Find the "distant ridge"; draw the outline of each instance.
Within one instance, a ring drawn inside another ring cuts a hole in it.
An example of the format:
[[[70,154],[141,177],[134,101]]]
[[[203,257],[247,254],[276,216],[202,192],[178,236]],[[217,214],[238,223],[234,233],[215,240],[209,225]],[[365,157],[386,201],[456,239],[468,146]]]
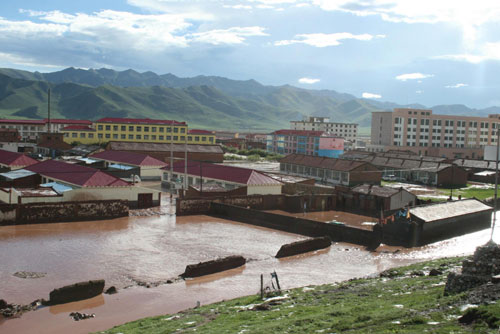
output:
[[[358,98],[352,95],[331,90],[309,90],[288,85],[280,86],[265,86],[254,80],[234,80],[217,76],[198,76],[191,78],[181,78],[169,73],[161,75],[150,72],[140,73],[131,69],[122,72],[104,68],[83,70],[70,67],[61,71],[48,73],[32,72],[6,68],[0,70],[0,111],[5,118],[43,118],[46,114],[46,92],[49,86],[52,90],[52,110],[55,117],[88,119],[93,120],[104,116],[115,117],[142,117],[185,120],[193,127],[200,127],[208,129],[229,129],[243,131],[266,131],[289,127],[289,120],[298,120],[307,115],[327,116],[333,121],[358,123],[362,127],[370,127],[371,112],[402,107],[427,108],[417,104],[403,106],[395,103]],[[492,113],[500,113],[500,108],[494,107],[478,110],[461,105],[433,106],[434,113],[485,116]]]

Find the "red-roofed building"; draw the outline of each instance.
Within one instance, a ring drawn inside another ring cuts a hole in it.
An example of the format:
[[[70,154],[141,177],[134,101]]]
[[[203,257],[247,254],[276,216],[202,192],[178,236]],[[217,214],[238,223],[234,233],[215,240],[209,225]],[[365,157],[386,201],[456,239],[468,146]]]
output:
[[[94,144],[99,142],[95,129],[89,126],[85,125],[72,125],[65,127],[60,130],[64,137],[64,141],[69,144],[74,142],[78,142],[81,144]]]
[[[203,186],[206,184],[215,184],[229,190],[245,187],[246,189],[245,195],[264,194],[281,194],[282,183],[258,171],[250,169],[195,161],[187,161],[187,168],[188,186],[199,186],[203,179]],[[169,188],[173,188],[172,182],[178,184],[177,189],[181,188],[184,181],[185,161],[179,161],[174,163],[172,177],[170,177],[170,170],[168,166],[163,168],[162,184]]]
[[[27,141],[36,141],[40,133],[50,132],[57,133],[63,128],[72,125],[82,125],[91,126],[93,122],[86,120],[60,119],[50,119],[50,127],[48,119],[41,119],[37,120],[29,119],[0,119],[0,128],[7,129],[17,129],[22,140]]]
[[[140,178],[143,180],[160,180],[162,173],[161,168],[166,166],[168,164],[146,154],[121,151],[104,151],[91,155],[90,158],[95,160],[104,161],[105,163],[105,167],[111,168],[115,165],[138,167],[140,171]],[[120,169],[120,166],[116,167]]]
[[[326,132],[320,131],[283,129],[275,131],[267,136],[267,151],[280,154],[291,154],[295,153],[313,156],[319,156],[335,158],[344,153],[344,138],[332,135]]]
[[[4,150],[0,150],[0,168],[1,172],[3,172],[22,168],[38,163],[38,161],[32,158],[20,153],[12,152]]]

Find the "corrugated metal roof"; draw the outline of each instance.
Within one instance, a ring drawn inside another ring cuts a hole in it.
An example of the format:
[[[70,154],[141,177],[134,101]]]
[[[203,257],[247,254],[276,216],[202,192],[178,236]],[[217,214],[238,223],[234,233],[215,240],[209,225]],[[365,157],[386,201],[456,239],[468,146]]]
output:
[[[167,143],[151,143],[129,142],[118,142],[112,141],[108,144],[111,150],[124,151],[157,152],[170,152],[171,149],[175,152],[184,152],[186,144],[173,144],[171,148],[171,144]],[[187,149],[188,153],[215,153],[222,154],[224,153],[220,145],[198,145],[188,144]]]
[[[381,197],[390,197],[398,193],[404,189],[400,189],[375,185],[371,185],[363,184],[352,188],[353,192],[362,194],[367,195],[371,195]]]
[[[60,194],[67,191],[73,190],[73,188],[63,184],[55,182],[50,182],[48,183],[40,184],[40,187],[49,187],[53,189],[58,193]]]
[[[282,183],[262,173],[255,170],[244,168],[208,163],[196,161],[188,161],[188,166],[187,170],[188,174],[197,177],[204,177],[237,183],[244,185],[282,185]],[[174,162],[174,172],[176,173],[183,174],[185,169],[185,161]],[[169,170],[168,166],[163,169]]]
[[[21,167],[32,165],[38,163],[38,161],[23,154],[15,152],[12,152],[4,150],[0,150],[0,164],[6,165],[7,166],[14,167],[23,166]]]
[[[13,180],[26,177],[29,176],[37,174],[33,172],[25,169],[18,169],[16,170],[15,170],[3,173],[0,173],[0,175],[10,180]]]
[[[134,168],[135,167],[119,164],[110,164],[109,167],[112,168],[123,170],[130,170]]]
[[[429,222],[451,218],[456,216],[460,216],[470,214],[491,210],[491,207],[475,199],[467,199],[458,201],[427,205],[419,207],[410,208],[410,215],[419,218],[425,222]]]
[[[295,154],[290,154],[280,160],[280,163],[287,163],[306,166],[312,167],[316,167],[340,171],[349,171],[357,168],[366,164],[370,165],[369,163],[361,161],[341,159],[322,157],[305,155]]]
[[[109,151],[104,151],[90,155],[90,158],[95,159],[108,161],[120,164],[127,164],[137,166],[153,166],[162,167],[167,164],[146,154],[134,152],[128,152],[113,150],[107,150]]]
[[[35,172],[45,177],[84,187],[113,187],[128,186],[131,184],[111,175],[96,169],[74,164],[69,164],[64,162],[52,160],[48,160],[26,167],[25,169]]]

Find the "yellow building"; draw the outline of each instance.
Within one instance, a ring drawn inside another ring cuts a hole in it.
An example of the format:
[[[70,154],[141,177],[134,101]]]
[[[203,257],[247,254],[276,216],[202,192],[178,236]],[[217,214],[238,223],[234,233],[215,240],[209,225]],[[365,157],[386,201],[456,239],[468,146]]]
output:
[[[94,129],[86,128],[78,128],[74,126],[67,127],[61,130],[65,135],[65,141],[69,143],[77,141],[83,144],[98,143],[113,141],[142,142],[163,143],[175,143],[179,144],[187,142],[189,144],[205,144],[210,145],[215,143],[215,134],[209,131],[203,130],[190,130],[188,134],[188,127],[186,123],[173,120],[132,119],[126,118],[103,118],[93,122]]]

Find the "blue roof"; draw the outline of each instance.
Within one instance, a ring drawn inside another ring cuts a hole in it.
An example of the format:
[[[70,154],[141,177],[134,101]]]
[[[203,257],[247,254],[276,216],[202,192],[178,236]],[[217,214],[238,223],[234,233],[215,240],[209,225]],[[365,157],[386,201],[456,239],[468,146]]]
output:
[[[28,170],[22,169],[18,169],[16,170],[15,170],[3,173],[0,173],[0,175],[8,179],[13,180],[29,176],[36,174],[36,173],[33,172]]]
[[[126,165],[118,164],[110,164],[109,167],[112,168],[124,170],[129,170],[134,168],[134,167]]]
[[[73,190],[73,188],[63,184],[55,182],[50,182],[48,183],[42,184],[39,186],[44,187],[52,187],[58,194],[68,191]]]
[[[83,157],[81,158],[76,158],[76,160],[82,161],[86,163],[87,164],[92,164],[96,162],[97,162],[99,161],[94,159]]]

